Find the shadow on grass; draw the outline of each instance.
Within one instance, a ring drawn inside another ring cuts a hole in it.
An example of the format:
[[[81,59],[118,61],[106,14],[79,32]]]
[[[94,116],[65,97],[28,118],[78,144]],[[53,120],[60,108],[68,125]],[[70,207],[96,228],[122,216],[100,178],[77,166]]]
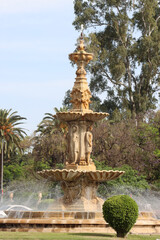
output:
[[[87,236],[86,237],[88,236],[93,237],[91,236],[96,237],[96,236],[99,237],[111,237],[111,238],[116,236],[113,234],[108,234],[94,233],[68,233],[68,235],[85,236],[83,237]]]

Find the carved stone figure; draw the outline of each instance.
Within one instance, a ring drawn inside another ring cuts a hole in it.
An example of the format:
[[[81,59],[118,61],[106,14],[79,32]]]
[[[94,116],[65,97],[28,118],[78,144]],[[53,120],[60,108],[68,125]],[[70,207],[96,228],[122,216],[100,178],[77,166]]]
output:
[[[72,143],[73,141],[72,148],[72,163],[74,164],[78,161],[79,147],[79,138],[78,127],[75,125],[73,125],[72,130]]]
[[[38,195],[38,204],[41,202],[42,198],[42,192],[39,192]]]
[[[67,147],[67,154],[66,163],[70,163],[71,161],[71,156],[72,158],[71,153],[71,137],[69,131],[66,135]]]
[[[10,201],[11,202],[13,202],[13,197],[14,195],[12,191],[9,195]]]
[[[82,181],[81,178],[80,178],[75,181],[67,182],[62,182],[61,186],[64,192],[63,201],[65,204],[69,204],[80,198],[81,198],[82,185]]]
[[[93,138],[92,134],[91,130],[92,132],[92,128],[93,127],[89,126],[86,133],[85,140],[86,154],[86,161],[88,165],[90,160],[90,155],[92,151],[92,138]]]

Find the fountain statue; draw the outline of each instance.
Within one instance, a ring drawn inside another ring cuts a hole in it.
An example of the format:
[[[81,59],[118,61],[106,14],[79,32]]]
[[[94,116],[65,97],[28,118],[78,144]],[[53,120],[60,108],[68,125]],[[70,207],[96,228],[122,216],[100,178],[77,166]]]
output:
[[[76,77],[73,88],[71,92],[71,97],[72,109],[67,112],[59,112],[56,114],[56,118],[67,123],[68,127],[67,140],[67,154],[65,162],[65,169],[61,170],[55,169],[39,171],[38,174],[44,178],[48,178],[53,181],[60,181],[64,194],[63,198],[58,200],[62,210],[65,211],[76,208],[79,211],[88,211],[90,210],[101,211],[103,200],[97,197],[96,191],[100,182],[111,180],[123,175],[123,171],[97,171],[95,165],[91,158],[92,146],[92,131],[93,125],[96,121],[101,120],[108,116],[108,113],[94,112],[89,108],[91,101],[91,93],[88,86],[86,75],[85,67],[93,58],[93,54],[85,51],[84,39],[82,30],[78,42],[77,51],[69,55],[70,60],[77,65]],[[55,210],[55,206],[51,206],[51,210]]]

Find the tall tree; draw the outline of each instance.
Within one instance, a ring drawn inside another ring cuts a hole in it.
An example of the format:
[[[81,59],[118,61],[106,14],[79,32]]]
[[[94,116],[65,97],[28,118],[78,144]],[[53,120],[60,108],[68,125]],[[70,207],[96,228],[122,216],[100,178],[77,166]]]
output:
[[[84,24],[85,28],[91,29],[92,32],[89,36],[89,50],[93,52],[95,56],[95,59],[90,68],[91,76],[91,81],[90,85],[91,89],[95,94],[107,91],[107,98],[103,104],[103,108],[103,109],[107,111],[110,105],[115,110],[115,104],[110,104],[116,102],[118,107],[125,109],[130,109],[133,118],[140,113],[144,113],[149,109],[154,109],[157,100],[155,96],[156,91],[158,91],[158,86],[160,82],[160,2],[157,0],[130,0],[126,1],[122,0],[74,0],[74,10],[76,17],[74,23],[75,28],[79,29],[80,25]],[[118,96],[120,103],[116,101]],[[104,104],[107,108],[104,109]]]
[[[66,133],[68,131],[67,124],[64,122],[58,120],[56,116],[57,115],[55,115],[51,113],[45,113],[45,115],[46,115],[38,126],[38,128],[36,132],[40,132],[42,135],[42,133],[45,134],[45,133],[52,134],[55,128],[56,128],[63,132],[64,133]],[[55,107],[54,110],[56,113],[61,112],[66,112],[68,111],[68,107],[66,106],[64,106],[59,109]]]
[[[0,150],[1,154],[0,161],[0,177],[1,197],[1,201],[3,201],[3,162],[4,156],[10,157],[11,152],[15,152],[18,148],[19,151],[21,151],[21,147],[20,144],[22,139],[24,138],[25,132],[23,129],[18,126],[18,125],[22,124],[22,120],[27,119],[23,117],[22,117],[15,112],[11,112],[12,110],[13,109],[8,110],[4,109],[0,109]]]
[[[137,171],[146,175],[148,180],[151,181],[160,179],[159,166],[160,168],[160,141],[159,126],[157,123],[157,113],[155,117],[153,116],[145,122],[140,122],[138,126],[135,125],[135,121],[126,116],[124,120],[124,114],[120,114],[110,121],[105,120],[98,123],[93,130],[93,136],[94,134],[93,143],[93,150],[92,155],[98,164],[102,163],[106,166],[117,167],[122,166],[126,164],[130,166],[134,169],[139,170]]]
[[[25,132],[25,130],[18,126],[24,123],[21,121],[27,119],[18,115],[16,111],[11,113],[12,109],[8,110],[4,109],[0,109],[0,151],[2,151],[2,141],[3,143],[4,149],[3,149],[5,154],[10,157],[10,153],[17,149],[20,151],[21,151],[21,146],[20,144],[26,134]]]

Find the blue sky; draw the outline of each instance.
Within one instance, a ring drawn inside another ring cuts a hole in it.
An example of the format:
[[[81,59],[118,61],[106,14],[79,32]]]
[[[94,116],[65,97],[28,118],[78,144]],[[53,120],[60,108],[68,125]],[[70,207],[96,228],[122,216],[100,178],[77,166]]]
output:
[[[72,89],[74,82],[76,69],[71,66],[68,58],[68,54],[74,52],[76,41],[80,33],[74,29],[72,24],[74,17],[73,0],[0,0],[0,108],[11,109],[20,115],[27,118],[27,122],[22,126],[28,130],[26,134],[31,135],[47,112],[54,113],[54,107],[61,108],[66,90]]]
[[[36,128],[44,116],[45,112],[53,112],[54,107],[60,108],[66,91],[73,87],[75,75],[75,68],[72,67],[68,58],[68,54],[74,52],[76,40],[79,36],[79,32],[75,30],[72,24],[74,17],[73,0],[0,0],[0,108],[12,109],[14,111],[18,111],[18,114],[28,119],[23,126],[30,131],[26,132],[30,135]]]

